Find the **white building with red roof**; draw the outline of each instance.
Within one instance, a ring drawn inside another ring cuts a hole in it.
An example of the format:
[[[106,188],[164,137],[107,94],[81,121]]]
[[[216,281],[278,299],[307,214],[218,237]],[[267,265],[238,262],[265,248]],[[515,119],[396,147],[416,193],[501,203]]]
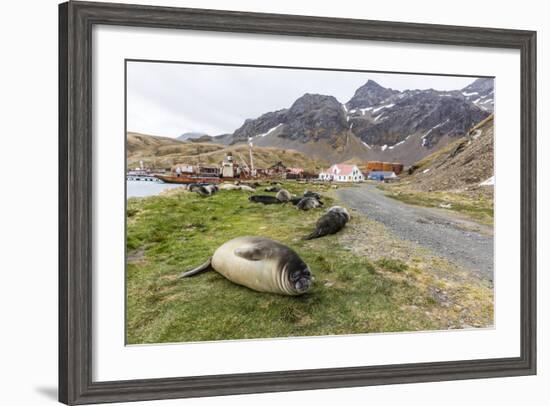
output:
[[[335,164],[325,171],[322,171],[319,175],[319,179],[327,181],[348,182],[361,182],[365,180],[364,176],[360,170],[356,165],[342,164]]]

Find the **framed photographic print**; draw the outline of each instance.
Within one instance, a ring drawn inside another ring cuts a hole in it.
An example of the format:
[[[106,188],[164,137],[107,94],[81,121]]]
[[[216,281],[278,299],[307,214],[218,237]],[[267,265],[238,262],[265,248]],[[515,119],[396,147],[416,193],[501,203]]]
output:
[[[59,395],[61,403],[77,404],[207,396],[536,374],[535,286],[536,208],[536,81],[535,32],[525,31],[68,1],[59,7],[60,49],[59,59],[60,255]]]

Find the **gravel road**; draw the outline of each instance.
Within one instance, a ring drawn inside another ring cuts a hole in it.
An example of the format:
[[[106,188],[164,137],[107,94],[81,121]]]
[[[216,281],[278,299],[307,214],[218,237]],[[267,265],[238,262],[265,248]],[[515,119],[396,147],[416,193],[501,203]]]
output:
[[[477,225],[461,218],[451,212],[437,209],[409,205],[388,197],[373,185],[362,185],[358,187],[338,189],[336,193],[344,204],[383,224],[400,238],[404,240],[408,240],[423,246],[444,257],[473,271],[484,279],[493,280],[493,238],[492,231],[489,227]]]

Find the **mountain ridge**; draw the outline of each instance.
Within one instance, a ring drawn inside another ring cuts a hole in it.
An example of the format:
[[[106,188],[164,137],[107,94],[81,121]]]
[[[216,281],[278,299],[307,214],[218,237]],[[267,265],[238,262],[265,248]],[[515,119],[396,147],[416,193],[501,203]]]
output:
[[[219,138],[213,136],[212,141],[232,145],[251,141],[257,145],[291,148],[318,158],[328,158],[335,161],[351,159],[398,160],[406,164],[411,164],[444,146],[454,138],[465,135],[469,129],[492,113],[494,104],[493,95],[493,78],[478,78],[462,89],[445,91],[431,89],[397,90],[386,88],[371,79],[357,89],[351,99],[345,103],[340,103],[334,96],[306,93],[298,98],[287,108],[265,113],[256,118],[248,119],[232,133]],[[345,146],[353,143],[353,150]]]

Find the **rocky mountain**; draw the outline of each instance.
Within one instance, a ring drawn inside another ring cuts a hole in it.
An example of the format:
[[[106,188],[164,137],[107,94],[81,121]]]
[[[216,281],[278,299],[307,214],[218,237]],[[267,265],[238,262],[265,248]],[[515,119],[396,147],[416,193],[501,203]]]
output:
[[[380,103],[373,105],[364,104],[359,107],[349,110],[350,123],[354,133],[362,139],[368,146],[378,146],[384,150],[389,147],[394,148],[404,144],[411,136],[420,134],[420,146],[430,149],[436,145],[445,134],[450,137],[464,135],[469,128],[489,115],[490,113],[483,110],[468,100],[457,92],[443,92],[430,89],[429,90],[400,92],[391,96]]]
[[[436,152],[425,157],[410,169],[410,176],[403,177],[403,184],[409,185],[413,189],[423,191],[457,191],[474,190],[487,192],[492,198],[492,188],[494,184],[494,118],[492,114],[470,130],[465,137],[459,139]]]
[[[312,141],[326,140],[334,142],[339,137],[350,131],[346,116],[346,109],[335,97],[316,94],[305,94],[294,102],[290,108],[267,113],[254,120],[250,119],[246,120],[243,125],[234,132],[230,144],[245,142],[250,138],[257,139],[275,135],[280,138],[286,139],[290,141],[299,141],[305,143]]]
[[[362,86],[357,89],[353,97],[346,104],[349,109],[356,109],[378,105],[384,101],[399,93],[399,91],[385,88],[381,86],[373,80],[368,80],[365,85]]]
[[[285,122],[286,118],[287,109],[280,110],[266,113],[255,119],[247,119],[242,126],[237,129],[228,140],[230,144],[241,142],[247,142],[249,138],[258,137],[264,137],[274,131],[281,123]]]
[[[386,88],[371,80],[356,90],[352,98],[342,105],[334,96],[307,93],[300,97],[288,108],[266,113],[254,119],[248,119],[232,134],[212,138],[212,142],[230,145],[248,142],[250,138],[255,145],[297,150],[313,157],[332,161],[357,160],[372,160],[399,161],[408,166],[467,133],[470,128],[491,114],[493,110],[493,78],[479,78],[463,89],[450,91],[426,90],[406,90],[402,91]]]
[[[493,112],[494,110],[494,78],[479,78],[469,85],[461,90],[461,94],[469,101],[470,101],[479,107],[483,110]]]

